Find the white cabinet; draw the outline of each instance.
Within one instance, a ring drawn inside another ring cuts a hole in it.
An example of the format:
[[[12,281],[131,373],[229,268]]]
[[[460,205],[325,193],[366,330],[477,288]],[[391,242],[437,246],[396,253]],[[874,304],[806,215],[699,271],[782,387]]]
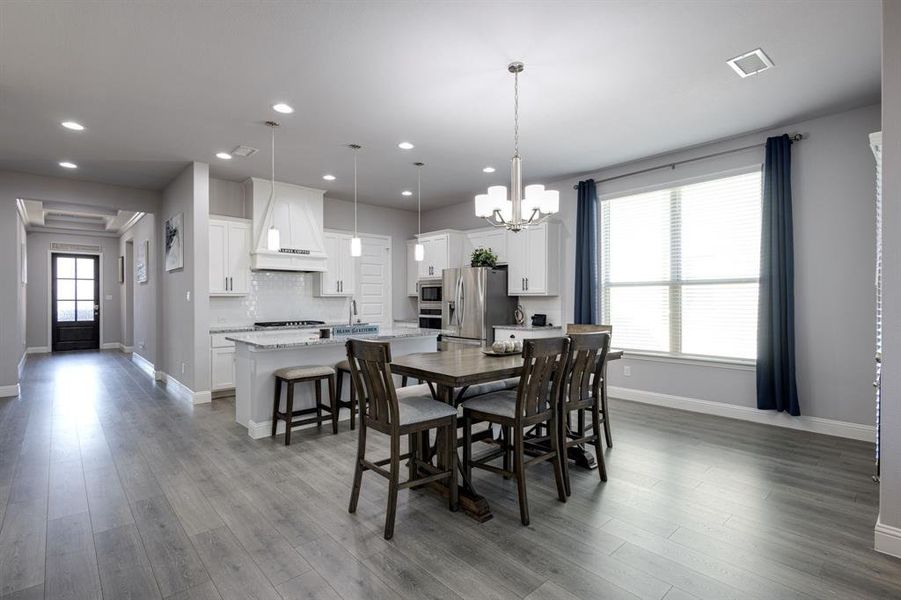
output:
[[[542,338],[559,337],[563,335],[563,329],[560,327],[534,328],[505,328],[495,327],[494,331],[495,335],[495,341],[519,340],[520,341],[527,339]]]
[[[419,266],[415,259],[415,240],[408,240],[406,244],[406,292],[408,296],[418,297],[417,284],[419,277]]]
[[[233,296],[249,294],[251,234],[251,224],[248,220],[223,217],[211,217],[209,221],[209,295],[214,296]]]
[[[559,296],[560,250],[560,231],[558,223],[544,223],[518,232],[507,231],[508,279],[508,295],[519,296]]]
[[[235,388],[235,348],[234,343],[225,339],[226,334],[214,334],[210,336],[211,340],[210,346],[211,358],[211,391],[217,391],[231,389]]]
[[[353,296],[355,289],[355,269],[354,260],[350,253],[352,235],[334,232],[324,232],[324,245],[327,256],[327,270],[321,273],[317,284],[313,284],[315,295],[322,297],[336,297]]]
[[[454,231],[423,234],[419,239],[424,248],[424,260],[419,263],[418,268],[419,279],[426,279],[441,278],[443,269],[464,266],[464,259],[463,255],[464,247],[464,234]]]
[[[466,260],[470,257],[473,250],[480,248],[486,248],[492,250],[498,257],[498,264],[508,264],[508,259],[506,229],[492,229],[490,230],[479,230],[468,232],[467,237],[469,242],[468,246]]]

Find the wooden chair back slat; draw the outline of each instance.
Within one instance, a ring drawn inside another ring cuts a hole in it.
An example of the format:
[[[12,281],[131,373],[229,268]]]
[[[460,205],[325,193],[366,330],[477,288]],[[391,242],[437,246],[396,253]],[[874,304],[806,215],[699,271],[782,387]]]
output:
[[[398,423],[398,403],[390,366],[391,356],[390,345],[386,342],[359,340],[348,340],[346,346],[352,381],[357,391],[360,409],[361,419],[365,419],[372,425],[385,431]]]
[[[523,370],[517,391],[517,401],[516,416],[524,418],[532,417],[550,410],[549,400],[559,397],[561,383],[564,377],[569,353],[569,338],[553,338],[531,339],[524,341],[523,358]]]
[[[569,350],[570,354],[568,373],[566,379],[566,386],[563,397],[565,402],[576,402],[589,399],[598,395],[603,375],[603,370],[610,347],[611,336],[609,332],[572,334],[568,337],[571,341]]]

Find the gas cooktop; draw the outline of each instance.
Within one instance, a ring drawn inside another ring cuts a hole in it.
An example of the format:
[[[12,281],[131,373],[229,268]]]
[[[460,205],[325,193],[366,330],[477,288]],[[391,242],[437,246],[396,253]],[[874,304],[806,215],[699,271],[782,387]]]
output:
[[[253,323],[255,327],[261,327],[265,328],[270,327],[294,327],[311,326],[324,325],[325,321],[313,320],[297,320],[295,321],[282,321],[260,322]]]

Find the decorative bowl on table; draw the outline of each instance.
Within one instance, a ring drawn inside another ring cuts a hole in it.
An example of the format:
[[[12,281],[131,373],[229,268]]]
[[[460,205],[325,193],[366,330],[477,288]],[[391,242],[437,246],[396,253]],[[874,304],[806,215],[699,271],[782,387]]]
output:
[[[522,352],[522,342],[517,340],[500,340],[495,342],[489,347],[483,348],[481,349],[484,354],[491,356],[505,356],[519,354]]]

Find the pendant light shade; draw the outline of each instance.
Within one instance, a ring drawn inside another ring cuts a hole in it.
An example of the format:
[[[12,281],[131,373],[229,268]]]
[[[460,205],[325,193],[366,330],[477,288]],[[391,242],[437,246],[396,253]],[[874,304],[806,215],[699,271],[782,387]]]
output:
[[[275,192],[275,131],[279,123],[272,121],[267,121],[265,124],[271,128],[271,173],[270,188],[269,205],[268,209],[270,213],[274,210]],[[280,240],[280,231],[273,223],[268,230],[267,235],[267,249],[275,252],[279,251],[281,247]]]
[[[357,144],[352,144],[349,146],[354,152],[354,171],[353,175],[354,179],[354,234],[351,240],[350,249],[350,253],[352,257],[358,257],[362,256],[362,244],[357,231],[357,161],[357,153],[361,148],[361,146]]]
[[[538,184],[526,186],[523,190],[522,179],[522,161],[519,151],[519,103],[518,76],[524,69],[524,65],[518,61],[508,65],[508,71],[514,75],[514,152],[511,161],[511,178],[509,198],[506,186],[492,186],[487,189],[487,194],[480,194],[475,197],[475,216],[486,219],[491,225],[508,229],[515,232],[543,222],[559,211],[559,192],[554,190],[545,190],[543,185]]]
[[[424,259],[424,245],[420,242],[421,232],[421,169],[424,164],[425,163],[419,162],[414,163],[417,168],[417,193],[418,215],[418,229],[417,240],[414,249],[414,260],[421,263]]]

